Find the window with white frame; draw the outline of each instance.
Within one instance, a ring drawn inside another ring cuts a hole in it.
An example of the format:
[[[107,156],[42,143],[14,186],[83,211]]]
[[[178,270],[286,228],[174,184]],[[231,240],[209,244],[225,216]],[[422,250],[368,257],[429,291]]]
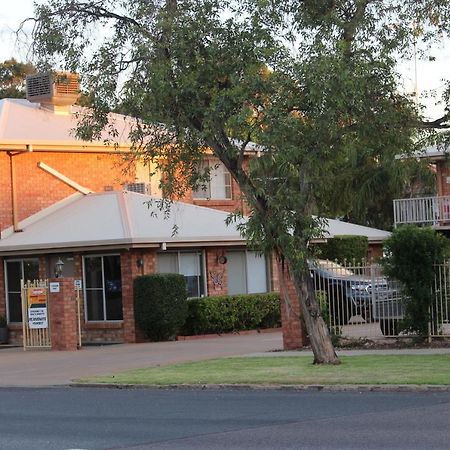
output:
[[[268,288],[266,257],[255,252],[245,250],[243,251],[230,251],[226,253],[227,260],[228,292],[230,295],[237,294],[256,293],[267,292]]]
[[[120,255],[93,255],[83,257],[84,286],[85,292],[85,308],[87,321],[114,321],[123,319],[122,300],[121,268],[120,259]]]
[[[39,260],[36,258],[31,258],[27,259],[17,259],[5,260],[6,299],[8,322],[22,322],[21,286],[21,279],[33,281],[39,279]]]
[[[203,271],[203,257],[202,252],[198,251],[194,252],[188,252],[179,251],[175,252],[170,252],[158,253],[157,258],[157,271],[160,273],[176,273],[184,275],[186,280],[187,293],[188,297],[199,297],[204,295],[205,291]]]
[[[201,172],[209,167],[209,180],[201,184],[197,189],[193,191],[193,199],[232,199],[231,180],[231,176],[229,172],[221,162],[217,160],[210,159],[202,162],[199,167],[200,172]]]

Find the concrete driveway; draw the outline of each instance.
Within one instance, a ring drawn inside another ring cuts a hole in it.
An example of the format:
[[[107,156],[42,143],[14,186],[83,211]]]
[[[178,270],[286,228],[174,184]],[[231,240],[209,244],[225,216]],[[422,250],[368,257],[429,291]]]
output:
[[[234,356],[282,349],[282,334],[278,332],[243,335],[237,335],[173,342],[111,345],[98,347],[87,347],[75,352],[34,350],[25,352],[20,348],[10,348],[0,350],[0,386],[48,386],[69,384],[73,379],[98,375],[103,375],[126,370],[189,361],[209,359],[227,356]]]

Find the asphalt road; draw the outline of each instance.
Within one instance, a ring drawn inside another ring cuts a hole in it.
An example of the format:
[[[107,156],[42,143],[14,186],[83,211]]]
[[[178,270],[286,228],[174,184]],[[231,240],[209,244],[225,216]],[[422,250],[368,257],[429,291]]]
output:
[[[130,449],[382,449],[448,449],[450,445],[450,393],[306,392],[271,391],[153,390],[140,389],[72,388],[0,388],[0,449],[10,450],[95,449],[125,448]]]

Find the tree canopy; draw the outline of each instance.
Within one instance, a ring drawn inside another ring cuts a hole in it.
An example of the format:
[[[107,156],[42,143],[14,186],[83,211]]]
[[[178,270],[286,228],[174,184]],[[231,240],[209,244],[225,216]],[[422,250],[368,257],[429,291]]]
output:
[[[12,58],[13,59],[6,60],[2,63],[0,63],[0,98],[25,98],[25,82],[26,76],[35,73],[36,69],[31,63],[21,63]]]
[[[136,152],[156,162],[165,173],[165,192],[180,194],[184,188],[175,174],[183,173],[190,186],[199,182],[198,164],[208,148],[219,158],[238,183],[251,209],[249,221],[242,231],[249,241],[263,251],[275,251],[290,267],[317,362],[337,362],[311,286],[307,261],[311,257],[308,244],[323,228],[323,218],[330,214],[345,214],[352,210],[351,205],[363,205],[373,191],[387,186],[382,173],[400,172],[395,155],[409,153],[435,129],[449,125],[448,113],[432,122],[424,121],[413,97],[402,92],[397,71],[397,59],[410,51],[418,39],[431,44],[439,32],[448,33],[450,3],[439,1],[324,0],[272,2],[265,0],[247,0],[243,2],[208,0],[132,0],[113,1],[49,0],[47,4],[36,8],[35,53],[40,66],[48,64],[81,73],[85,89],[89,90],[93,108],[79,126],[84,137],[94,136],[106,124],[108,111],[119,109],[139,119],[132,134]],[[248,168],[243,162],[246,147],[251,140],[261,145],[260,157],[251,160]]]

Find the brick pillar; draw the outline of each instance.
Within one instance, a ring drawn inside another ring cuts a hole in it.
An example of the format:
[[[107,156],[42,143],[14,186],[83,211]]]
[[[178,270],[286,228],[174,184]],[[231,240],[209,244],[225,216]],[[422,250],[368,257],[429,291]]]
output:
[[[280,263],[277,263],[278,280],[280,288],[281,314],[283,341],[283,348],[286,350],[291,350],[303,347],[307,341],[304,324],[301,318],[301,310],[300,305],[294,284],[290,277],[289,271],[287,266],[282,267]]]
[[[137,264],[137,260],[142,259],[142,251],[133,250],[121,252],[122,291],[123,323],[123,330],[124,342],[129,343],[134,343],[137,341],[135,320],[134,315],[134,301],[133,282],[136,277],[142,275],[143,271],[143,268]]]
[[[228,293],[228,287],[227,264],[221,263],[219,261],[219,257],[225,255],[225,248],[206,248],[206,265],[207,287],[207,294],[211,296],[220,295],[224,295]]]
[[[49,283],[59,283],[59,292],[55,293],[49,292],[49,313],[52,350],[77,350],[78,337],[77,332],[77,311],[74,286],[74,279],[70,277],[65,278],[55,278],[49,279]]]

